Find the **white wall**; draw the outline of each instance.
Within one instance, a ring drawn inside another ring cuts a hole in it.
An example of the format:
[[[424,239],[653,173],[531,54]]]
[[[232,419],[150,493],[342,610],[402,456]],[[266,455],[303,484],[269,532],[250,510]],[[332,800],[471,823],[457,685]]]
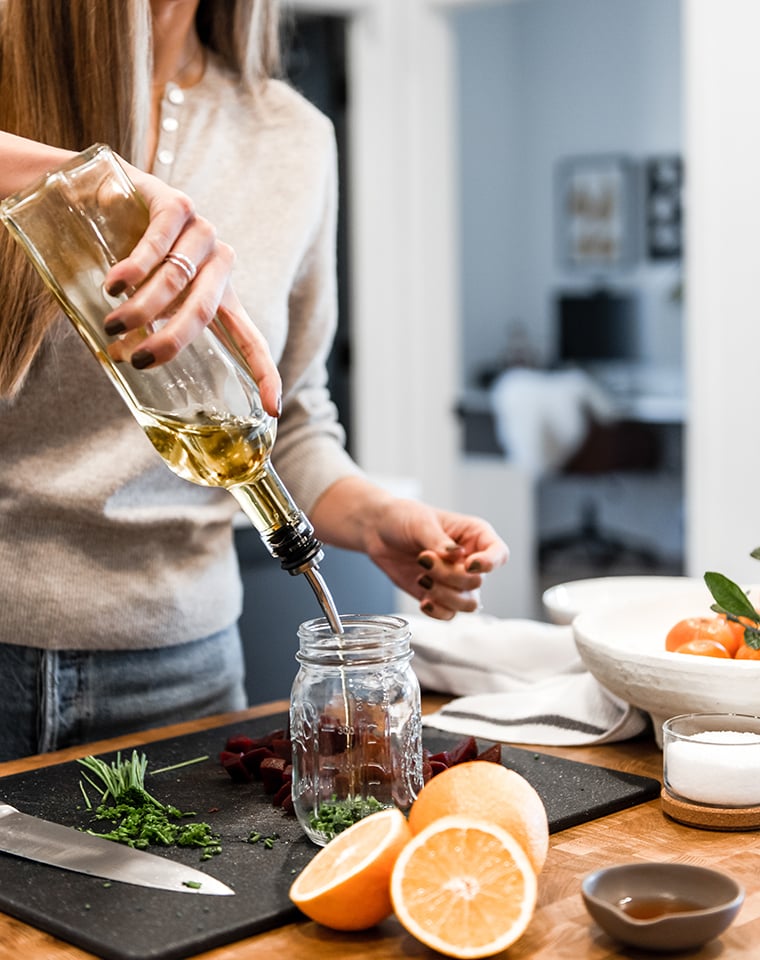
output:
[[[760,583],[760,564],[747,556],[760,542],[760,455],[757,389],[760,352],[760,322],[758,316],[760,245],[760,130],[756,121],[760,91],[760,59],[756,50],[760,31],[760,4],[755,0],[686,0],[684,37],[686,54],[687,149],[690,159],[687,250],[688,316],[687,347],[691,418],[687,449],[687,561],[690,574],[700,576],[706,570],[717,570],[746,583]]]

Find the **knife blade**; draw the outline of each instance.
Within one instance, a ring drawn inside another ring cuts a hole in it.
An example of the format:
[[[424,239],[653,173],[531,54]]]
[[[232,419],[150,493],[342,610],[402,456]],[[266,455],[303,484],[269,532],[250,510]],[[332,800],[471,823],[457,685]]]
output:
[[[26,814],[5,803],[0,803],[0,851],[64,869],[110,880],[177,892],[219,895],[233,895],[235,891],[220,881],[198,870],[159,856],[79,831],[73,828]]]

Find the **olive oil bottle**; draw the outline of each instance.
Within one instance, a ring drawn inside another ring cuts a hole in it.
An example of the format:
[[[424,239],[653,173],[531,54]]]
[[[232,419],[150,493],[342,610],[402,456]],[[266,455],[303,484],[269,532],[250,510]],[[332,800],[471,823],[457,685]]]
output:
[[[55,172],[0,204],[0,219],[22,247],[166,464],[179,476],[197,484],[228,489],[257,530],[271,555],[291,574],[305,574],[333,631],[341,633],[341,619],[318,567],[323,557],[322,547],[307,517],[296,505],[271,464],[270,456],[276,434],[276,423],[262,407],[256,384],[218,319],[172,360],[152,369],[137,370],[127,361],[148,331],[134,331],[111,337],[104,330],[104,318],[121,300],[107,295],[103,281],[111,266],[128,255],[148,225],[148,209],[108,146],[95,145]]]

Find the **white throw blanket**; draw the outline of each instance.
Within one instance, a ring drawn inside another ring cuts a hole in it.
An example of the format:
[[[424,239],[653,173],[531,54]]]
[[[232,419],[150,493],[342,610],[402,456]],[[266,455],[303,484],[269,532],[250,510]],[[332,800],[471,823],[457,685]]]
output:
[[[625,740],[646,729],[647,716],[608,691],[584,668],[575,646],[571,627],[520,619],[501,619],[483,614],[463,614],[446,623],[415,615],[404,615],[410,624],[415,655],[413,665],[423,688],[457,696],[439,711],[424,717],[423,724],[440,730],[498,741],[539,745],[578,746]]]
[[[579,450],[588,433],[590,418],[604,424],[616,418],[616,407],[609,395],[586,373],[578,369],[546,371],[515,367],[502,373],[491,386],[491,399],[496,436],[508,459],[535,478],[558,470]]]

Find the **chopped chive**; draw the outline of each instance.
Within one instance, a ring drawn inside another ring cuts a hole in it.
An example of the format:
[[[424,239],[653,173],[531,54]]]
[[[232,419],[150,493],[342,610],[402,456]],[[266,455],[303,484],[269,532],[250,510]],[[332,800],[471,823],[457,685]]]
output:
[[[95,812],[96,819],[111,822],[112,828],[104,832],[86,831],[94,835],[125,844],[138,849],[144,849],[151,845],[197,847],[203,850],[203,860],[222,852],[219,840],[207,823],[176,823],[196,814],[183,812],[171,805],[164,805],[145,789],[144,782],[148,761],[145,755],[133,750],[131,758],[123,761],[119,751],[115,762],[109,763],[91,756],[78,761],[91,775],[83,773],[83,777],[100,795],[100,802]]]
[[[150,771],[150,775],[154,775],[171,771],[190,765],[204,761],[209,759],[209,754],[191,759],[172,765],[157,769],[157,770]]]
[[[84,798],[86,806],[88,810],[92,810],[92,805],[90,800],[85,790],[81,780],[80,779],[79,784],[80,790]]]

